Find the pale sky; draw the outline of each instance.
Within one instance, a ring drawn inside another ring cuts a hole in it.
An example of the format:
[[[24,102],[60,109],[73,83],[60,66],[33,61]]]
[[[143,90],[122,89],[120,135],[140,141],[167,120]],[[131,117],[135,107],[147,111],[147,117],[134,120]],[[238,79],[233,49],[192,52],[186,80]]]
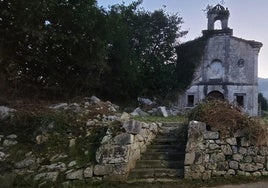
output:
[[[205,14],[202,10],[206,8],[207,5],[215,5],[223,1],[223,6],[228,7],[229,11],[230,11],[229,26],[233,31],[234,36],[248,40],[255,40],[263,43],[259,56],[259,61],[258,76],[264,78],[268,78],[268,53],[266,53],[268,50],[268,0],[199,0],[143,0],[142,6],[147,10],[151,11],[163,8],[165,10],[170,13],[178,13],[178,15],[182,17],[184,22],[182,26],[183,30],[188,30],[189,32],[181,41],[183,42],[194,39],[202,35],[202,30],[207,29],[207,19]],[[107,7],[109,5],[121,3],[124,2],[121,0],[97,0],[99,6]],[[127,6],[133,0],[124,0]]]

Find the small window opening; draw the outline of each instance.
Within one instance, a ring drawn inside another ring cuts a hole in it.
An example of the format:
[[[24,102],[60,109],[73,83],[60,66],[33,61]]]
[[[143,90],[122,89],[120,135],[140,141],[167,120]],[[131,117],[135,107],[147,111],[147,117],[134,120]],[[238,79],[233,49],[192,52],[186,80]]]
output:
[[[236,100],[238,105],[240,106],[244,106],[244,96],[236,96]]]
[[[188,103],[188,106],[191,106],[189,107],[194,106],[194,95],[188,95],[188,101],[187,99]]]

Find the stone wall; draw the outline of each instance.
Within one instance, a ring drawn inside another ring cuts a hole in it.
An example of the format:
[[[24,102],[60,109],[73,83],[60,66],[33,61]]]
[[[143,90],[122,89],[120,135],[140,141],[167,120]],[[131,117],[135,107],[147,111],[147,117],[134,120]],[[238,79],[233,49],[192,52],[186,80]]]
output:
[[[136,160],[140,158],[141,154],[146,151],[146,147],[155,137],[158,131],[158,127],[162,124],[151,123],[149,124],[132,120],[130,120],[123,123],[124,132],[113,137],[112,138],[112,134],[108,129],[106,136],[102,139],[102,144],[98,150],[96,155],[96,159],[98,163],[94,168],[94,172],[93,174],[99,177],[107,178],[111,180],[125,180],[127,177],[130,170],[135,167]]]
[[[268,175],[268,147],[264,146],[255,146],[249,143],[246,138],[242,131],[236,132],[233,137],[221,138],[219,132],[208,131],[205,123],[194,121],[189,122],[188,135],[188,139],[186,149],[186,153],[184,165],[185,165],[185,170],[184,174],[186,179],[210,179],[211,177],[224,176],[238,175],[249,176],[264,176]]]

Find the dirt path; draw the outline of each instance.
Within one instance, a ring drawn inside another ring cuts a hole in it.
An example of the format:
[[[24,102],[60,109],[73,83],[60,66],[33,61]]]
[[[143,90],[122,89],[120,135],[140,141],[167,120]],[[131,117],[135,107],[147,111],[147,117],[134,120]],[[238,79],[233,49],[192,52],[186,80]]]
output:
[[[255,182],[257,183],[252,183],[237,185],[227,185],[212,187],[210,188],[268,188],[268,182]],[[206,188],[205,186],[204,188]]]

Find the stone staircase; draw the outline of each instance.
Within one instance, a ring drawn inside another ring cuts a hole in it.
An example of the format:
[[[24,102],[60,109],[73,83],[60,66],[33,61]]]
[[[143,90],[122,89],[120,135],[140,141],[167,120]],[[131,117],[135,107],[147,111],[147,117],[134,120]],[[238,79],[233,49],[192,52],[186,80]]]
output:
[[[146,152],[142,154],[142,157],[136,163],[136,167],[130,171],[128,178],[128,183],[137,182],[173,182],[183,178],[184,170],[185,144],[186,146],[186,132],[185,126],[181,123],[163,123],[163,124],[158,134],[150,146],[148,146]]]

